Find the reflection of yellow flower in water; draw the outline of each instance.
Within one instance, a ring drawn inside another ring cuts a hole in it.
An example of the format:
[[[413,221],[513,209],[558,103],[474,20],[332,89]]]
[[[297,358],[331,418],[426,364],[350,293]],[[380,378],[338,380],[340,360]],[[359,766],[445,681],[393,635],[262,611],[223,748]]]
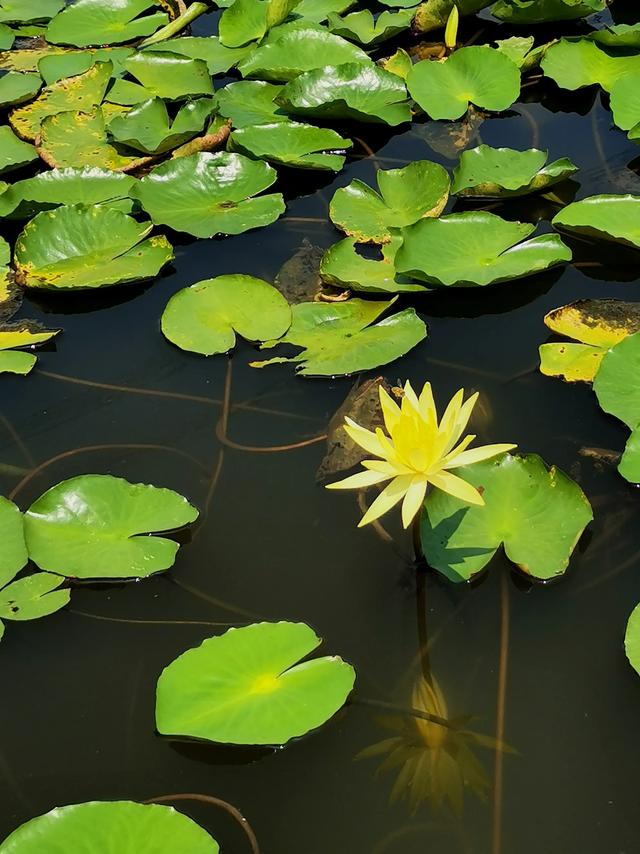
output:
[[[381,719],[382,725],[398,734],[375,744],[359,753],[357,759],[385,756],[378,769],[378,773],[398,771],[391,793],[392,802],[406,797],[414,813],[423,801],[430,801],[434,807],[441,808],[447,803],[458,813],[462,812],[465,788],[484,799],[489,789],[489,783],[485,771],[473,752],[472,747],[497,748],[493,738],[461,728],[453,722],[446,726],[412,716],[397,716]],[[447,720],[448,714],[445,700],[437,683],[421,678],[415,684],[412,694],[412,708]]]
[[[460,441],[478,397],[477,392],[464,402],[464,390],[459,390],[449,403],[441,419],[438,418],[430,383],[426,382],[419,398],[407,381],[401,406],[397,405],[381,386],[380,398],[387,434],[380,427],[373,432],[358,425],[351,418],[346,418],[345,429],[351,439],[368,452],[382,459],[364,460],[362,464],[366,470],[327,487],[335,489],[361,488],[391,480],[376,499],[362,519],[359,526],[368,524],[381,516],[402,500],[402,520],[406,529],[420,510],[429,484],[471,504],[483,505],[484,501],[476,488],[449,470],[488,459],[516,447],[510,443],[483,446],[466,450],[476,436],[468,435]]]

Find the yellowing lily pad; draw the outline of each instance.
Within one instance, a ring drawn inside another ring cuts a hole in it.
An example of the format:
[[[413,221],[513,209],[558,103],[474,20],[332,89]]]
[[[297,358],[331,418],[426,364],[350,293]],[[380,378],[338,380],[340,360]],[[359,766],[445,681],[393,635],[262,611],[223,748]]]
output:
[[[552,221],[553,227],[582,235],[620,242],[640,249],[640,196],[626,195],[598,195],[586,198],[568,205],[557,214]]]
[[[241,628],[232,628],[220,636],[207,639],[201,645],[182,654],[162,672],[157,685],[156,724],[160,734],[188,736],[221,743],[281,745],[326,723],[344,704],[353,688],[356,676],[353,667],[337,656],[306,659],[321,644],[321,640],[310,627],[302,623],[257,623]]]
[[[295,122],[273,122],[268,124],[248,126],[234,130],[229,139],[229,149],[255,158],[290,167],[297,168],[340,171],[345,161],[344,151],[354,144],[333,130]]]
[[[465,197],[497,198],[523,196],[538,191],[544,191],[574,174],[579,169],[567,158],[562,158],[547,165],[548,153],[535,149],[522,151],[506,148],[495,148],[485,145],[463,152],[453,174],[452,193]]]
[[[155,0],[76,0],[72,4],[62,10],[50,21],[46,33],[47,41],[54,44],[72,45],[81,47],[122,43],[149,36],[170,20],[165,13],[160,11]]]

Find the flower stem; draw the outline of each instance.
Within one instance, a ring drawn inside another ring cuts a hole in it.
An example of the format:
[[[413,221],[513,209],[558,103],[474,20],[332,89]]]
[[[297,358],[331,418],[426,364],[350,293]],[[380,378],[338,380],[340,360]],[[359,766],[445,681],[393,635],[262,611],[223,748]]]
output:
[[[139,44],[138,47],[143,48],[171,38],[180,32],[201,15],[208,11],[209,7],[206,3],[200,2],[196,2],[187,8],[185,12]]]

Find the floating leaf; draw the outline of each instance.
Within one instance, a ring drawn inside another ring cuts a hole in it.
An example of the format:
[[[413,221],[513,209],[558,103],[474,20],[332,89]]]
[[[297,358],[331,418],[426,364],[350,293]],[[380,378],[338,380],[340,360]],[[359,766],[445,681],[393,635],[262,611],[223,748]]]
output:
[[[51,574],[44,572],[32,574],[13,582],[0,591],[0,637],[3,631],[1,620],[18,621],[29,621],[51,615],[67,605],[70,600],[70,590],[58,590],[64,579]]]
[[[425,60],[414,65],[407,78],[407,85],[411,95],[423,110],[433,119],[459,119],[467,112],[470,103],[487,110],[499,112],[507,109],[518,99],[520,92],[520,70],[504,53],[485,46],[472,46],[459,49],[443,62]]]
[[[271,33],[267,39],[238,64],[238,69],[243,77],[256,77],[263,80],[278,81],[290,81],[302,73],[329,65],[338,65],[350,62],[369,63],[369,58],[364,51],[337,35],[330,33],[323,27],[295,23],[279,27]]]
[[[46,84],[50,85],[65,78],[79,75],[87,71],[97,62],[112,62],[113,66],[112,76],[117,77],[125,74],[124,61],[134,53],[134,49],[127,47],[106,48],[87,50],[60,49],[60,52],[47,54],[40,59],[37,65],[38,72],[44,80]]]
[[[343,166],[345,161],[344,150],[352,147],[352,142],[333,130],[320,128],[307,124],[292,122],[276,122],[267,124],[248,126],[234,131],[229,138],[229,149],[255,158],[269,161],[273,163],[300,168],[339,171]]]
[[[561,88],[572,90],[597,84],[610,93],[614,84],[624,75],[640,71],[640,55],[625,56],[609,54],[592,41],[587,39],[570,40],[563,39],[548,48],[541,63],[544,74],[554,80]]]
[[[201,37],[188,36],[175,38],[145,47],[143,52],[147,53],[152,52],[170,53],[189,58],[201,60],[206,63],[209,74],[213,76],[226,72],[237,65],[239,61],[245,57],[252,47],[230,48],[222,44],[219,38],[213,36]]]
[[[11,71],[4,73],[0,72],[0,109],[13,105],[21,104],[32,99],[37,95],[42,85],[42,81],[39,74],[16,72]]]
[[[516,456],[506,454],[498,458],[463,467],[456,472],[483,492],[484,506],[472,506],[437,489],[427,495],[421,525],[421,542],[428,564],[454,582],[469,581],[483,569],[502,545],[507,557],[529,576],[545,582],[565,573],[571,555],[584,529],[594,517],[589,502],[577,483],[555,467],[549,469],[538,455]]]
[[[234,128],[242,128],[248,126],[289,120],[287,115],[275,102],[275,98],[279,95],[283,87],[263,81],[239,81],[230,84],[217,92],[218,108],[220,115],[229,118]]]
[[[413,17],[413,10],[384,11],[375,18],[369,9],[350,13],[344,17],[334,13],[329,14],[328,18],[330,30],[335,34],[367,46],[374,46],[394,37],[410,27]]]
[[[385,243],[391,239],[391,230],[413,224],[422,218],[439,217],[447,202],[450,182],[446,170],[438,164],[430,161],[416,161],[403,168],[377,171],[377,180],[380,195],[358,179],[354,179],[348,186],[337,190],[330,203],[330,217],[336,226],[360,242],[372,242]]]
[[[226,46],[234,48],[241,47],[252,41],[259,40],[272,28],[283,22],[294,8],[299,4],[301,0],[235,0],[230,7],[224,10],[219,23],[219,31],[221,42]]]
[[[322,23],[326,21],[331,12],[340,14],[347,11],[356,4],[356,0],[302,0],[296,6],[293,12],[293,15],[312,23]],[[402,5],[401,0],[397,3],[394,1],[393,5]]]
[[[277,103],[290,113],[336,119],[350,119],[366,122],[376,122],[395,126],[411,120],[411,112],[404,83],[399,77],[372,64],[358,63],[348,63],[336,66],[329,66],[304,73],[287,83],[277,99]]]
[[[38,361],[36,355],[31,352],[27,352],[18,348],[31,348],[48,341],[55,337],[61,330],[49,330],[32,321],[22,321],[12,324],[0,324],[0,373],[11,373],[21,375],[28,375]]]
[[[289,332],[279,340],[263,345],[271,347],[281,344],[290,344],[303,348],[303,352],[291,358],[277,357],[266,362],[255,362],[251,365],[256,367],[285,362],[297,363],[297,373],[306,376],[332,376],[345,375],[375,368],[393,361],[408,352],[427,336],[426,326],[413,309],[406,309],[372,326],[370,325],[395,301],[379,302],[368,302],[358,299],[340,303],[301,303],[292,307],[292,323]]]
[[[378,260],[365,258],[357,252],[357,239],[348,238],[338,242],[328,249],[323,257],[320,269],[322,280],[326,283],[336,287],[348,288],[357,291],[374,293],[427,292],[427,288],[417,283],[404,280],[396,275],[394,263],[396,253],[402,242],[402,235],[393,234],[389,243],[382,246],[382,258]]]
[[[496,18],[514,25],[521,25],[582,18],[604,10],[607,4],[605,0],[499,0],[491,6],[491,12]]]
[[[319,647],[321,640],[305,623],[255,623],[245,627],[228,629],[223,635],[207,639],[198,647],[183,653],[162,672],[157,684],[156,724],[160,734],[189,736],[227,744],[257,744],[280,745],[303,735],[327,722],[345,703],[356,681],[354,668],[337,656],[307,659],[308,655]]]
[[[38,155],[34,146],[20,139],[15,135],[10,127],[4,126],[0,126],[0,175],[23,167],[38,159]]]
[[[396,271],[432,285],[467,287],[482,286],[524,277],[571,259],[571,252],[557,235],[545,234],[529,240],[524,240],[536,230],[534,224],[506,221],[491,213],[479,211],[423,220],[403,230],[404,241],[396,256]]]
[[[227,352],[235,346],[237,334],[250,341],[264,341],[282,336],[291,326],[291,310],[286,300],[275,288],[263,280],[238,274],[223,276],[199,282],[176,293],[170,300],[162,316],[162,330],[167,339],[182,349],[208,356]]]
[[[625,651],[629,662],[636,672],[640,673],[640,603],[634,609],[629,618],[626,629],[625,638]]]
[[[28,375],[37,363],[37,357],[32,353],[21,351],[8,350],[6,351],[0,351],[0,374],[5,373],[20,375]]]
[[[640,84],[640,70],[620,77],[611,87],[610,104],[615,124],[620,128],[629,132],[629,139],[640,139],[640,97],[638,91]]]
[[[277,178],[275,170],[267,164],[232,153],[221,152],[216,154],[202,153],[170,161],[156,168],[139,182],[133,193],[156,224],[165,224],[178,231],[186,232],[198,237],[210,237],[216,234],[236,234],[274,222],[284,211],[285,205],[281,193],[251,198],[271,186]]]
[[[10,50],[16,38],[14,31],[6,24],[0,22],[0,51]]]
[[[73,45],[79,47],[122,43],[149,36],[169,21],[168,15],[158,10],[155,0],[76,0],[72,4],[58,13],[49,24],[46,33],[47,41],[54,44]]]
[[[569,204],[554,217],[552,223],[557,229],[612,241],[618,241],[624,244],[640,248],[640,197],[631,195],[597,195]]]
[[[0,22],[5,23],[23,24],[50,20],[65,4],[65,0],[0,0]]]
[[[0,846],[0,854],[42,854],[57,851],[95,852],[111,850],[120,854],[140,854],[146,849],[154,854],[174,854],[179,851],[191,854],[218,854],[219,846],[206,831],[185,815],[167,806],[156,804],[143,804],[127,801],[91,802],[56,808],[46,814],[28,821],[12,833]]]
[[[143,102],[125,115],[116,117],[109,122],[109,132],[117,142],[148,154],[162,154],[175,148],[202,132],[207,121],[215,107],[215,103],[210,99],[203,98],[188,102],[181,107],[171,122],[164,101],[158,97]]]
[[[535,36],[522,37],[518,36],[514,36],[509,38],[496,41],[496,49],[504,54],[522,70],[526,58],[533,48],[535,41]]]
[[[546,165],[548,153],[534,149],[519,151],[508,148],[493,148],[484,144],[474,149],[463,152],[453,174],[452,193],[463,196],[489,198],[496,198],[521,196],[538,191],[543,191],[573,175],[578,169],[569,159],[563,158]]]
[[[97,62],[94,66],[84,73],[72,78],[65,79],[46,87],[34,101],[25,106],[14,109],[8,119],[16,132],[22,139],[33,140],[38,136],[42,122],[49,116],[71,110],[85,112],[90,112],[101,103],[111,76],[113,66],[111,62]]]
[[[148,93],[147,97],[157,97],[169,100],[177,100],[204,95],[210,97],[213,93],[213,84],[206,63],[201,60],[179,56],[169,53],[153,53],[139,52],[125,60],[124,65],[128,73],[134,77]]]
[[[25,514],[25,536],[30,558],[43,570],[68,577],[99,578],[145,577],[172,567],[179,547],[177,542],[150,533],[173,531],[192,523],[198,518],[198,511],[182,496],[172,490],[141,484],[132,484],[123,479],[105,475],[85,475],[69,479],[51,488],[34,503]]]
[[[2,550],[0,554],[0,588],[5,586],[9,582],[23,569],[29,559],[24,538],[23,521],[22,514],[16,505],[5,497],[0,496],[0,540],[2,544]]]
[[[154,278],[173,257],[172,247],[164,237],[152,237],[146,240],[153,227],[150,223],[139,223],[132,217],[113,209],[98,205],[93,207],[67,206],[40,213],[27,224],[17,239],[15,251],[16,279],[26,287],[57,290],[97,288]]]
[[[640,24],[611,24],[600,30],[594,30],[587,35],[587,38],[605,47],[618,48],[629,48],[636,49],[640,48]]]

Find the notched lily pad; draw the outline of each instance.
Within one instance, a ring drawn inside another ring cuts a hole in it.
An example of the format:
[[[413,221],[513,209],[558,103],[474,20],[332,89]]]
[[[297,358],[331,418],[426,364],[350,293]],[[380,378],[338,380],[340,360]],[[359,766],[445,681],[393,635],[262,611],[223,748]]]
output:
[[[259,41],[272,28],[283,22],[300,2],[300,0],[235,0],[230,6],[223,11],[219,24],[219,31],[221,42],[226,46],[233,48],[241,47],[253,41]]]
[[[631,195],[596,195],[567,205],[552,220],[552,225],[560,230],[622,243],[640,249],[640,197]]]
[[[406,292],[427,293],[428,289],[423,285],[411,281],[396,274],[394,261],[397,251],[402,242],[402,234],[393,234],[389,243],[382,246],[380,259],[370,259],[357,252],[357,242],[355,238],[347,238],[338,242],[328,249],[322,259],[320,270],[323,282],[334,287],[379,294],[384,293],[389,294]]]
[[[201,98],[184,104],[178,111],[173,120],[171,120],[164,101],[158,97],[143,102],[124,115],[114,117],[108,124],[109,132],[116,142],[146,154],[155,155],[165,153],[181,145],[201,133],[215,108],[215,102],[211,99]]]
[[[153,96],[173,101],[179,101],[190,97],[213,96],[213,83],[206,64],[203,60],[159,52],[138,52],[126,59],[123,64],[127,72],[135,78],[146,93],[146,97],[128,103],[135,103]],[[109,100],[113,100],[110,92]]]
[[[332,32],[340,36],[368,47],[372,47],[396,36],[410,28],[414,13],[412,9],[398,9],[394,11],[384,11],[375,18],[370,10],[366,9],[348,14],[342,17],[335,13],[330,13],[328,17],[329,27]]]
[[[561,88],[574,90],[587,86],[598,84],[607,92],[611,92],[614,85],[620,78],[628,74],[640,71],[640,55],[623,56],[609,53],[589,39],[568,39],[564,38],[547,49],[541,64],[544,75],[554,80]]]
[[[345,150],[352,147],[353,143],[333,130],[295,122],[274,122],[266,124],[249,126],[234,130],[229,139],[229,149],[251,157],[290,167],[310,169],[340,171],[345,163]]]
[[[122,43],[149,36],[169,21],[168,15],[160,11],[155,0],[76,0],[72,4],[62,10],[50,21],[46,33],[46,38],[49,43],[82,47]]]

